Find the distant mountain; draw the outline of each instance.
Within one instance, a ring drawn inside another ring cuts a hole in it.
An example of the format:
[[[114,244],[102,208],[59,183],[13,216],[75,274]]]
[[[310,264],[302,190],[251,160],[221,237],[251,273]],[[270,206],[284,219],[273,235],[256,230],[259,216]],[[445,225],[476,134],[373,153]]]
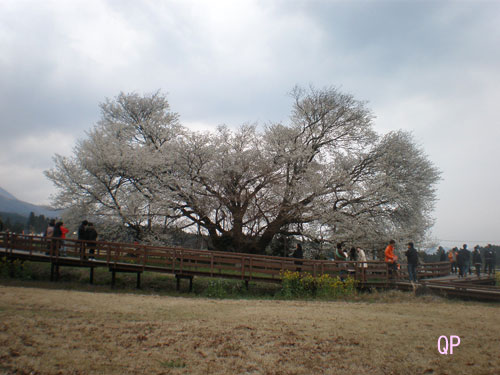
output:
[[[11,194],[5,190],[0,187],[0,197],[4,197],[4,198],[16,200],[16,198]]]
[[[28,217],[32,211],[36,215],[43,215],[46,217],[53,218],[60,216],[61,212],[60,210],[52,210],[45,207],[36,205],[19,200],[14,196],[5,190],[0,187],[0,212],[13,213]]]
[[[4,224],[8,221],[7,220],[14,224],[20,223],[18,224],[22,224],[23,228],[27,221],[27,217],[26,216],[22,216],[18,214],[14,213],[9,213],[1,212],[0,210],[0,218],[3,220]]]

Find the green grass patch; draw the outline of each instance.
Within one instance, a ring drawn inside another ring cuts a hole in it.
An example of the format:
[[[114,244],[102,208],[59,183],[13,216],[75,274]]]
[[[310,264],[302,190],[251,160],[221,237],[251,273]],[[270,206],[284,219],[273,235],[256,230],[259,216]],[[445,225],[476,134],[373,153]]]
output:
[[[137,273],[116,273],[115,287],[111,287],[111,272],[105,267],[94,267],[94,283],[90,285],[90,269],[81,267],[61,266],[59,272],[59,282],[50,282],[50,263],[34,262],[26,261],[15,265],[19,271],[11,277],[7,264],[1,264],[0,282],[4,285],[38,287],[50,289],[78,290],[82,291],[145,294],[176,296],[185,296],[215,298],[245,298],[271,299],[276,297],[280,289],[280,283],[249,282],[248,291],[243,280],[195,276],[193,282],[193,289],[190,293],[188,280],[180,279],[180,290],[176,291],[176,280],[175,275],[151,272],[144,272],[141,276],[141,289],[135,289]]]

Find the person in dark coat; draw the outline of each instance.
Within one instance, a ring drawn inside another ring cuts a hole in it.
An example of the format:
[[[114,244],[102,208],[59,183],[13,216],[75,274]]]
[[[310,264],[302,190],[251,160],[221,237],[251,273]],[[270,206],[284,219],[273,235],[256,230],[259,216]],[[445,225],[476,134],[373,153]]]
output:
[[[78,235],[77,239],[80,240],[86,240],[87,238],[86,233],[87,235],[86,228],[87,230],[87,225],[89,224],[87,220],[83,220],[78,229],[77,235]]]
[[[296,248],[293,253],[292,256],[293,258],[302,259],[303,259],[303,252],[302,247],[300,243],[297,243]],[[294,263],[297,265],[301,265],[304,263],[301,261],[295,261]],[[301,267],[297,267],[297,271],[300,272],[301,272]]]
[[[467,272],[469,273],[470,276],[472,274],[471,267],[471,251],[467,249],[467,245],[465,244],[463,245],[464,255],[464,277]]]
[[[349,260],[352,261],[357,261],[357,251],[355,247],[351,247],[349,255]]]
[[[409,242],[407,251],[405,252],[406,258],[407,256],[408,270],[409,278],[410,282],[417,282],[417,273],[418,259],[418,255],[417,251],[414,247],[414,246],[413,242]]]
[[[87,225],[86,230],[86,235],[85,233],[86,238],[89,242],[88,243],[89,252],[90,256],[89,258],[91,259],[95,259],[93,255],[95,254],[96,243],[94,242],[97,240],[98,234],[93,224],[89,222]]]
[[[447,259],[447,255],[443,247],[439,245],[438,252],[440,256],[440,262],[445,262],[449,259]]]
[[[467,245],[464,245],[463,248],[458,251],[457,259],[457,263],[459,270],[459,277],[465,277],[467,271],[466,262],[466,261],[469,257],[469,253],[467,249],[466,250]]]
[[[492,256],[491,260],[492,268],[492,273],[495,274],[496,260],[496,249],[494,252],[492,249]]]
[[[481,255],[480,254],[479,249],[479,245],[476,245],[472,254],[472,257],[473,263],[476,269],[476,273],[479,279],[480,275],[480,271],[482,263]]]
[[[68,230],[64,225],[62,221],[58,221],[60,222],[56,222],[53,233],[53,238],[55,238],[55,250],[57,255],[65,255],[64,240],[66,236],[66,235],[69,231]]]
[[[485,261],[484,273],[488,272],[488,275],[491,275],[491,273],[494,273],[496,259],[495,258],[495,254],[492,249],[490,244],[489,243],[486,247],[484,255]]]
[[[77,235],[77,239],[81,241],[80,246],[80,254],[81,258],[85,259],[87,257],[85,256],[86,244],[86,243],[82,241],[87,241],[87,229],[88,221],[84,219],[78,228]]]

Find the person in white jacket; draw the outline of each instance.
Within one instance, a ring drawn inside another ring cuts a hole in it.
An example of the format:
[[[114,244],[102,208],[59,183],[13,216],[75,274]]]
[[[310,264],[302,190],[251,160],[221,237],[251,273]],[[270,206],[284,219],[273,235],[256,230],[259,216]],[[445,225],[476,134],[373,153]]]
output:
[[[359,263],[358,264],[359,269],[361,274],[361,278],[362,282],[366,282],[366,270],[368,266],[367,262],[367,258],[365,253],[364,250],[359,247],[357,249],[357,259]]]

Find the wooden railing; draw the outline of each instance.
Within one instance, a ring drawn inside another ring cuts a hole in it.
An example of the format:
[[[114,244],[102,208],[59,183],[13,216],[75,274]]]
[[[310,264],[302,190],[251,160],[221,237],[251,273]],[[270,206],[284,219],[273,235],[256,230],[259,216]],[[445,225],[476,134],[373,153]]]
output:
[[[418,265],[417,270],[417,278],[420,279],[434,278],[446,276],[451,273],[451,265],[449,261],[444,262],[423,263]],[[407,264],[401,264],[399,272],[400,278],[404,279],[408,279],[409,277],[408,275]]]
[[[61,264],[88,266],[105,266],[115,270],[137,272],[148,271],[170,273],[178,275],[234,278],[249,281],[280,282],[284,271],[308,272],[315,277],[324,274],[343,277],[349,275],[359,281],[360,285],[388,285],[389,275],[387,263],[380,261],[369,261],[365,262],[312,260],[238,253],[188,249],[173,247],[150,246],[138,244],[83,241],[69,239],[61,240],[29,235],[20,235],[8,233],[0,233],[0,248],[4,248],[3,253],[16,257],[16,250],[22,250],[24,254],[17,254],[18,257]],[[418,267],[419,277],[435,277],[450,273],[449,264],[437,263],[429,263]],[[404,275],[406,267],[402,265],[400,275]]]

